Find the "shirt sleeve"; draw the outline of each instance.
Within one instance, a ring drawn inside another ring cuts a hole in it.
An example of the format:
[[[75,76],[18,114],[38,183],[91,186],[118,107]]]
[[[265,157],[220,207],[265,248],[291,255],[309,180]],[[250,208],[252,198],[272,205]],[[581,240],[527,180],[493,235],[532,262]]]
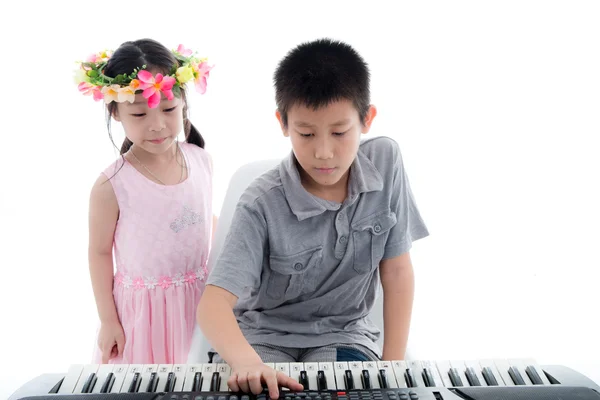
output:
[[[267,226],[264,217],[247,205],[238,204],[233,216],[229,231],[224,241],[221,251],[209,276],[206,284],[220,287],[230,292],[239,298],[247,288],[258,288],[260,284],[265,250],[267,243]]]
[[[421,216],[415,201],[406,172],[404,168],[402,157],[399,148],[396,143],[393,177],[390,206],[392,210],[396,215],[397,222],[391,230],[386,243],[383,259],[387,259],[396,257],[410,250],[414,241],[428,236],[429,232]]]

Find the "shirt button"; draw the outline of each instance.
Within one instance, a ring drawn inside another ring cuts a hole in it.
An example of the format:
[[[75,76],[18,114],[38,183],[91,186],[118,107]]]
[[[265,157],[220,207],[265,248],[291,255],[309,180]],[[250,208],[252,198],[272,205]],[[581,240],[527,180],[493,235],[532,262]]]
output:
[[[381,226],[378,224],[377,223],[374,227],[374,231],[377,233],[379,233],[381,230]]]
[[[341,236],[339,240],[339,242],[343,244],[346,243],[347,239],[346,236]]]
[[[303,264],[301,263],[296,263],[294,266],[295,269],[299,271],[303,269]]]
[[[341,221],[343,218],[343,214],[339,213],[337,217],[338,221]]]

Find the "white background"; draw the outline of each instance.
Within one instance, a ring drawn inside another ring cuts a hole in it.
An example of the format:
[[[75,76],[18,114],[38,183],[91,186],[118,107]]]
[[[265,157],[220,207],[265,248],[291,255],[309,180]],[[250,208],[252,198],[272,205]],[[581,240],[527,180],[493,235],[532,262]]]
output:
[[[214,202],[217,215],[230,176],[243,162],[286,155],[290,147],[276,123],[272,75],[277,63],[289,49],[302,42],[325,36],[349,42],[368,60],[372,73],[372,101],[380,110],[370,134],[391,136],[400,143],[414,193],[432,236],[415,244],[412,252],[416,273],[416,296],[410,342],[411,355],[417,359],[534,357],[541,363],[565,364],[600,375],[594,365],[600,357],[599,305],[600,171],[598,136],[600,129],[600,4],[596,1],[425,1],[397,3],[305,0],[248,2],[81,2],[76,6],[8,1],[2,8],[1,47],[1,123],[2,143],[0,195],[0,399],[40,373],[65,371],[71,363],[89,363],[95,339],[96,317],[87,264],[87,212],[89,191],[98,174],[118,155],[107,137],[102,104],[80,95],[72,80],[73,62],[105,48],[116,48],[123,41],[151,37],[174,49],[179,43],[205,54],[214,65],[206,95],[191,94],[192,121],[202,132],[215,162]],[[120,146],[123,132],[116,128],[116,142]]]

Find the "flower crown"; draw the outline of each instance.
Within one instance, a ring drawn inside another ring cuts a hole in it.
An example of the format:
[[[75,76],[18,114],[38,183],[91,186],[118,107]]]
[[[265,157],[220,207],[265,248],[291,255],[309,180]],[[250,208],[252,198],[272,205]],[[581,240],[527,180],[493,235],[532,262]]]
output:
[[[161,101],[161,92],[170,100],[179,95],[183,85],[193,79],[198,93],[205,94],[208,79],[212,66],[208,66],[206,58],[201,59],[195,56],[191,51],[180,44],[176,50],[171,51],[181,66],[174,65],[167,76],[159,73],[154,76],[146,70],[146,65],[137,68],[130,74],[121,74],[112,78],[104,75],[104,69],[113,52],[108,50],[91,55],[85,62],[78,62],[80,66],[75,73],[75,81],[78,86],[78,90],[85,95],[92,95],[95,101],[104,100],[106,104],[113,102],[134,102],[136,93],[141,93],[148,101],[148,106],[155,109]]]

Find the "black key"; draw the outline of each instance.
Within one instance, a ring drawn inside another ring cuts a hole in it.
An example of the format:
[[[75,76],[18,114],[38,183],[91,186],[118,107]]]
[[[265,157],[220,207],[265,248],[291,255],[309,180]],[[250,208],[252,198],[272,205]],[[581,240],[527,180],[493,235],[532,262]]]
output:
[[[307,373],[306,371],[300,371],[299,382],[299,383],[303,385],[304,389],[305,390],[309,390],[309,383]]]
[[[369,371],[367,370],[362,370],[361,378],[362,380],[364,390],[365,389],[370,389],[372,388]]]
[[[498,383],[495,376],[492,371],[490,367],[484,367],[482,371],[482,374],[488,386],[498,386]]]
[[[511,366],[508,371],[509,374],[515,385],[526,385],[526,384],[522,376],[516,367],[512,366]]]
[[[107,376],[106,380],[105,381],[100,390],[100,393],[109,393],[112,388],[113,384],[114,384],[115,378],[114,374],[111,371]]]
[[[148,392],[152,393],[156,392],[157,387],[159,379],[159,378],[156,372],[152,372],[150,376],[150,379],[146,388],[146,392]]]
[[[543,385],[543,382],[534,366],[527,366],[525,370],[528,376],[534,385]]]
[[[325,371],[318,371],[317,376],[317,390],[320,391],[326,391],[328,387],[327,382],[326,376],[324,372]]]
[[[346,390],[353,390],[355,387],[352,372],[351,370],[346,370],[345,372],[344,379],[346,387]]]
[[[82,393],[91,393],[95,384],[97,380],[97,377],[95,373],[90,373],[82,388],[81,394]]]
[[[427,367],[426,367],[423,369],[422,376],[426,387],[433,387],[435,386],[435,382],[432,374],[429,368]]]
[[[414,377],[410,368],[407,368],[404,374],[405,380],[408,387],[417,387],[415,378]]]
[[[387,377],[387,373],[385,369],[380,369],[379,372],[379,379],[380,387],[383,389],[389,388],[389,382]]]
[[[213,372],[210,385],[210,389],[208,389],[212,392],[219,391],[220,389],[220,381],[221,381],[219,372]]]
[[[457,387],[461,387],[464,385],[463,384],[457,369],[455,368],[451,368],[448,373],[451,381],[452,385]]]
[[[201,372],[197,372],[194,374],[194,378],[192,387],[192,391],[194,391],[196,392],[201,390],[202,384],[202,374]]]
[[[49,394],[57,394],[65,378],[63,378],[65,377],[61,378],[59,382],[49,391]]]
[[[164,389],[165,392],[173,392],[176,379],[176,377],[174,373],[173,372],[169,372],[166,383]]]
[[[128,389],[128,393],[137,393],[142,380],[139,372],[135,372],[132,380]]]
[[[472,367],[468,367],[465,372],[466,376],[470,386],[481,386],[481,384],[473,368]]]

